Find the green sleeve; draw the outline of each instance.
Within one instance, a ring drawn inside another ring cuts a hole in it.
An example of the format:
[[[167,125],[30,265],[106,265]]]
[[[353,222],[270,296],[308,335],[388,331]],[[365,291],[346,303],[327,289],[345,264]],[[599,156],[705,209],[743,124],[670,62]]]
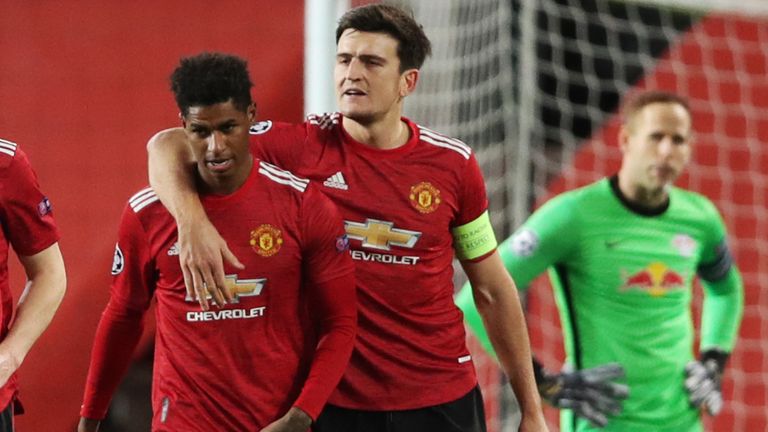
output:
[[[509,238],[504,241],[498,248],[501,257],[507,270],[514,279],[518,289],[525,290],[533,279],[569,253],[576,244],[578,230],[574,225],[577,218],[571,194],[565,194],[552,199],[537,211]],[[495,356],[495,352],[493,348],[475,304],[470,284],[466,283],[461,289],[455,300],[458,307],[463,311],[466,324],[487,352]]]
[[[706,208],[707,220],[712,222],[708,230],[710,236],[702,252],[701,261],[698,272],[705,294],[704,298],[701,325],[701,350],[712,348],[718,348],[731,353],[738,335],[738,329],[742,318],[744,297],[742,280],[739,272],[733,261],[727,243],[727,236],[724,222],[716,208],[711,202],[706,200]]]
[[[725,277],[717,281],[708,281],[701,279],[705,292],[703,304],[701,331],[701,351],[711,348],[716,347],[728,352],[732,351],[738,335],[738,329],[742,318],[744,297],[742,279],[736,266],[732,265]]]

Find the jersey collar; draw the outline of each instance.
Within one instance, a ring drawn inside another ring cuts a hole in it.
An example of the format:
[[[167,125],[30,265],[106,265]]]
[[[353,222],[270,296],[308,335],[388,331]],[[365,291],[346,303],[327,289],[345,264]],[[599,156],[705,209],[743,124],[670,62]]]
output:
[[[420,139],[418,127],[411,121],[404,117],[400,119],[407,124],[410,134],[408,141],[402,146],[392,149],[380,149],[369,146],[359,142],[350,136],[343,126],[343,122],[340,122],[340,129],[342,134],[343,142],[355,151],[361,153],[373,156],[379,158],[397,158],[407,154],[416,146]]]
[[[632,212],[642,216],[650,217],[662,215],[670,207],[670,199],[668,195],[664,203],[655,207],[648,207],[640,205],[629,200],[621,191],[619,185],[618,175],[613,175],[609,180],[610,187],[613,194],[617,197],[624,207]]]

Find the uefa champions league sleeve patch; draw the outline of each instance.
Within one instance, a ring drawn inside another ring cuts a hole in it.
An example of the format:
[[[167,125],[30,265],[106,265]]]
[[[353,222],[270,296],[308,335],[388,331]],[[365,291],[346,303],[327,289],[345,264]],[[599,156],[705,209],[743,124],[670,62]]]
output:
[[[124,258],[123,253],[120,248],[118,243],[116,244],[111,272],[113,276],[120,274],[124,268]]]
[[[250,127],[249,132],[252,135],[258,135],[263,134],[270,130],[273,125],[272,121],[263,121],[256,123]]]
[[[520,257],[529,257],[537,250],[539,243],[539,238],[535,232],[527,228],[521,230],[514,234],[510,246],[510,248],[514,254]]]

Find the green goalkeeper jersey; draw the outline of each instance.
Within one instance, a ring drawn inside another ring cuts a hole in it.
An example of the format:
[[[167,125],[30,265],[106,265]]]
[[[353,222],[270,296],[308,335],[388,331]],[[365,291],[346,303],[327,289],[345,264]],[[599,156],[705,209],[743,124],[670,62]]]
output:
[[[557,196],[536,211],[520,229],[499,247],[505,266],[520,288],[524,288],[538,275],[548,268],[560,314],[568,363],[579,370],[617,361],[624,366],[630,394],[620,415],[611,418],[605,431],[679,431],[700,430],[699,412],[689,405],[684,384],[684,367],[693,357],[694,334],[690,309],[693,278],[698,274],[706,291],[702,321],[701,348],[717,347],[728,352],[732,350],[741,316],[743,294],[739,275],[731,260],[726,243],[724,225],[714,205],[703,196],[674,187],[670,188],[668,205],[654,210],[636,208],[621,195],[615,177]],[[471,288],[466,285],[456,299],[471,328],[488,350],[492,349],[472,299]],[[561,430],[592,430],[587,421],[573,418],[570,410],[562,410]]]

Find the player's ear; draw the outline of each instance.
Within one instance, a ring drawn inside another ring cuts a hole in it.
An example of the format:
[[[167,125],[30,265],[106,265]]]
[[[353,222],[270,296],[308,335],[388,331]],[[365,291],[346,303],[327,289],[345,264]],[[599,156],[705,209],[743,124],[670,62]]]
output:
[[[248,106],[247,111],[248,119],[251,124],[254,124],[256,121],[257,110],[256,105],[255,103],[252,103]]]
[[[180,121],[181,119],[182,128],[186,129],[186,121],[184,116],[181,112],[178,114]]]
[[[630,136],[630,132],[629,134],[627,123],[621,125],[619,131],[618,135],[618,139],[619,149],[621,150],[622,154],[626,153],[628,147]]]
[[[415,89],[417,84],[420,73],[418,69],[411,69],[404,71],[401,75],[399,90],[399,94],[402,99],[412,93]]]

